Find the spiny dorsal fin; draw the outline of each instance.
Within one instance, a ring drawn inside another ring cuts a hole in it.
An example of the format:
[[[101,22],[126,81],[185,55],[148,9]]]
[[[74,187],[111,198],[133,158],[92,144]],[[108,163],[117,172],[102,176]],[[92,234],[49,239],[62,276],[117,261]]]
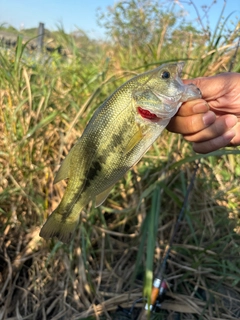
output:
[[[96,196],[95,201],[95,208],[99,206],[105,201],[108,196],[114,185],[111,185],[110,187],[105,190],[101,193]]]

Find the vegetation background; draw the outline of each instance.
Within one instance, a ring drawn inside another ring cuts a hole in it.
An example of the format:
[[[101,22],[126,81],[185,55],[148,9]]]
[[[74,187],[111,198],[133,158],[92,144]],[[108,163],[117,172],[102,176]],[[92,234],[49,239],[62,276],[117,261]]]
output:
[[[200,20],[198,29],[186,22],[181,12],[173,9],[166,11],[158,1],[136,0],[127,0],[99,13],[99,21],[107,30],[109,40],[92,40],[81,30],[74,34],[66,34],[63,29],[45,34],[45,40],[54,49],[37,56],[31,45],[35,39],[26,42],[24,37],[36,37],[35,30],[26,30],[20,34],[11,27],[2,26],[1,31],[15,33],[19,36],[14,49],[0,47],[0,290],[0,319],[137,319],[146,302],[140,299],[149,296],[153,279],[168,245],[191,178],[198,158],[199,166],[183,220],[175,238],[165,273],[168,288],[165,300],[149,317],[156,319],[240,319],[240,263],[239,210],[240,206],[239,179],[240,173],[239,148],[228,148],[206,155],[197,155],[182,137],[165,131],[144,157],[115,187],[107,201],[99,208],[87,207],[74,239],[69,246],[55,240],[47,242],[39,236],[40,227],[59,202],[66,185],[65,181],[53,186],[53,179],[59,165],[83,131],[94,110],[121,84],[132,76],[171,61],[187,61],[183,77],[207,76],[226,71],[240,72],[239,33],[239,19],[235,19],[233,14],[224,19],[224,11],[219,13],[219,20],[214,32],[210,32],[209,25]],[[204,10],[209,14],[207,5]]]

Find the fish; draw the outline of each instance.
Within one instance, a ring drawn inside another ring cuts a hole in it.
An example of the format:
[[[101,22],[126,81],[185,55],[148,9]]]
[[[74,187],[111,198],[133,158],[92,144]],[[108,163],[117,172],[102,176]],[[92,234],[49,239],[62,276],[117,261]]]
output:
[[[116,182],[132,167],[138,162],[160,135],[171,119],[177,112],[183,102],[190,100],[201,98],[201,91],[193,84],[185,85],[180,78],[184,62],[163,64],[155,69],[138,75],[127,81],[115,91],[97,108],[81,136],[63,161],[54,180],[54,184],[64,179],[68,179],[66,190],[58,206],[47,219],[40,232],[40,236],[46,239],[54,237],[61,241],[66,243],[71,240],[83,209],[91,201],[95,201],[95,207],[99,206],[105,201]]]

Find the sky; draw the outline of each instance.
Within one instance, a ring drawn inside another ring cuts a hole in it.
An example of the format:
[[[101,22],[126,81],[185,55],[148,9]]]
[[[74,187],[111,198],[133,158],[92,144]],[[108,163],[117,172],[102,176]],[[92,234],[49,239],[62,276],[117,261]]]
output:
[[[39,22],[43,22],[46,28],[52,30],[57,28],[57,25],[61,24],[66,32],[70,32],[76,30],[76,27],[85,31],[92,38],[96,38],[96,39],[104,37],[104,29],[100,28],[97,22],[97,8],[101,8],[102,11],[106,11],[107,6],[113,6],[118,0],[0,0],[0,24],[7,23],[18,29],[23,28],[28,28],[37,27]],[[201,7],[203,5],[209,5],[214,2],[209,13],[210,21],[210,25],[212,29],[216,26],[219,16],[224,4],[225,0],[193,0],[197,7],[201,17],[205,15]],[[239,22],[240,18],[240,0],[226,0],[226,5],[224,13],[224,17],[227,17],[231,12],[236,11],[232,17],[236,22],[236,15]],[[190,21],[196,21],[196,12],[192,5],[188,5],[189,0],[175,0],[177,7],[183,6],[185,11],[188,12],[186,18]],[[161,3],[174,2],[174,0],[159,0]]]

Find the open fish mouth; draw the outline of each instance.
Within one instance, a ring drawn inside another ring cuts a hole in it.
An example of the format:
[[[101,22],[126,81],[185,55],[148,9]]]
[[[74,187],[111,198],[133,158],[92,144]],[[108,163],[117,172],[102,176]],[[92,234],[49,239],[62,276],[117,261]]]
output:
[[[161,118],[155,114],[146,109],[140,108],[142,107],[137,107],[137,109],[138,113],[142,116],[140,117],[153,121],[153,122],[157,122],[161,120],[163,118]]]
[[[146,105],[148,104],[143,103],[143,105],[137,106],[137,111],[139,115],[143,118],[151,121],[152,122],[159,122],[160,120],[167,119],[171,118],[176,113],[178,109],[178,105],[181,105],[180,101],[181,99],[182,93],[174,96],[168,96],[152,91],[152,94],[161,102],[162,106],[162,108],[156,108],[156,106]]]
[[[147,101],[141,101],[137,107],[137,111],[139,115],[143,118],[151,121],[152,122],[159,122],[160,120],[169,119],[173,117],[177,112],[182,103],[183,102],[199,98],[202,96],[201,92],[199,88],[192,84],[186,85],[183,84],[179,77],[179,86],[182,90],[178,94],[170,95],[163,94],[158,92],[154,90],[150,90],[152,97],[155,97],[159,102],[159,106],[156,106],[156,99],[154,104]]]

